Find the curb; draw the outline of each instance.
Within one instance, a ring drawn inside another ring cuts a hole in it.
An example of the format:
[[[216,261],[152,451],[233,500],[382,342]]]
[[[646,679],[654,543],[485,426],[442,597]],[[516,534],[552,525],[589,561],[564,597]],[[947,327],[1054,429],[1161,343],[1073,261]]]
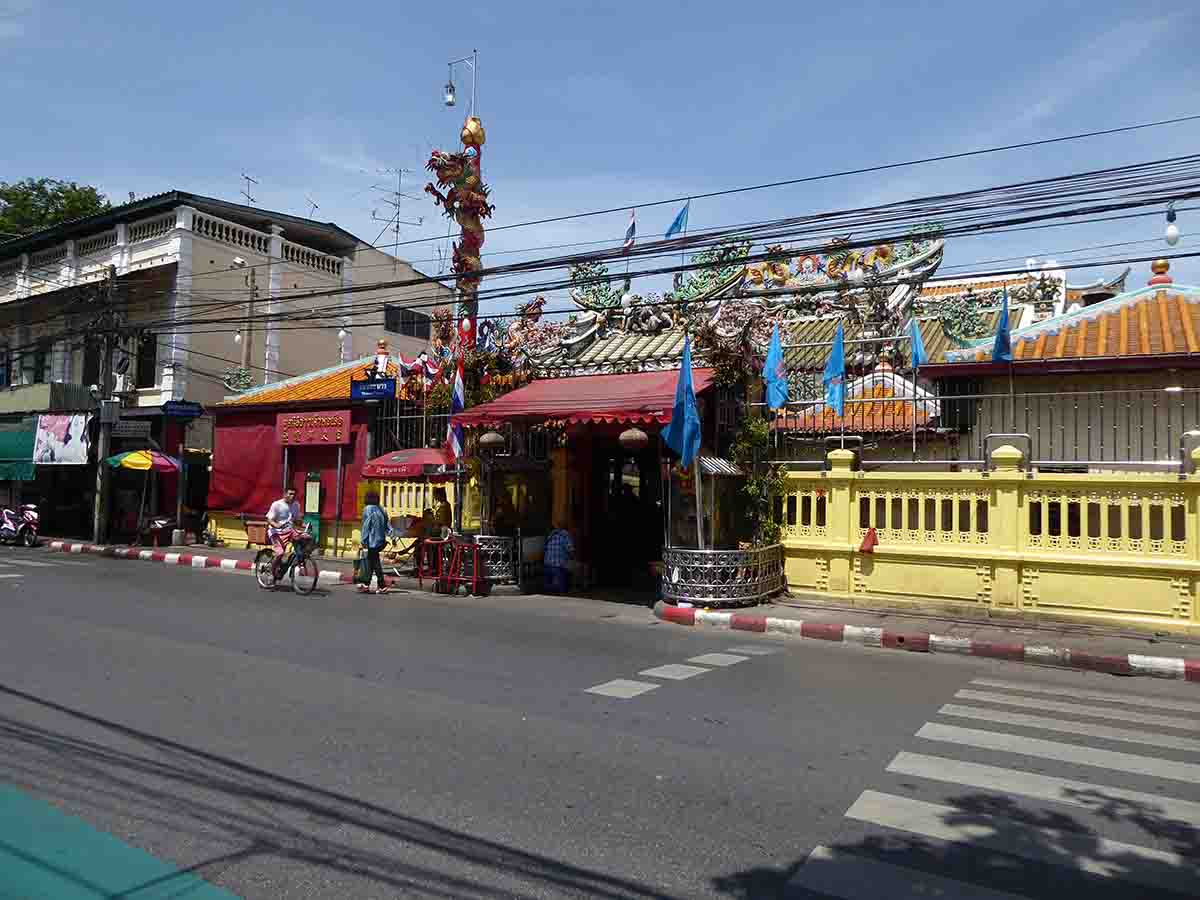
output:
[[[99,555],[113,558],[155,562],[198,569],[253,572],[253,561],[203,554],[168,552],[130,547],[120,547],[60,541],[50,541],[45,546],[52,552]],[[318,577],[320,582],[330,584],[334,583],[353,584],[353,573],[336,570],[319,570]],[[391,585],[396,583],[396,579],[388,577],[385,584]]]
[[[805,622],[798,619],[788,619],[672,606],[659,601],[654,608],[655,616],[664,621],[687,626],[703,625],[718,628],[822,640],[876,648],[906,650],[912,652],[948,653],[1133,676],[1147,676],[1200,683],[1200,659],[1136,655],[1106,656],[1064,648],[1018,643],[984,642],[965,637],[948,636],[919,632],[896,632],[880,628],[843,624]]]

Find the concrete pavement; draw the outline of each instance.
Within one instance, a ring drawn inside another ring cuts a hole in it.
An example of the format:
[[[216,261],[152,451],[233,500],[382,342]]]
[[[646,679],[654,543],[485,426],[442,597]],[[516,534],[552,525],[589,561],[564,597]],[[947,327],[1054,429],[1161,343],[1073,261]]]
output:
[[[312,597],[259,591],[251,579],[122,562],[11,551],[6,561],[58,562],[0,582],[0,781],[220,887],[245,897],[848,897],[1063,897],[1194,896],[1196,829],[1200,824],[1200,703],[1189,685],[1009,666],[989,660],[892,654],[702,630],[658,624],[646,609],[578,600],[448,598],[404,593],[365,598],[339,586]]]

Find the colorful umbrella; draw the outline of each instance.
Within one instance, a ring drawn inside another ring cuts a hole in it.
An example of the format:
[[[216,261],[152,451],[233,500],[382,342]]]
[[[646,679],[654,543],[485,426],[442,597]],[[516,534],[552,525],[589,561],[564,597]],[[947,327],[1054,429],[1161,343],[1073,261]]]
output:
[[[122,452],[105,460],[113,468],[123,468],[138,471],[154,470],[160,472],[178,472],[180,467],[177,460],[158,451],[146,450]]]

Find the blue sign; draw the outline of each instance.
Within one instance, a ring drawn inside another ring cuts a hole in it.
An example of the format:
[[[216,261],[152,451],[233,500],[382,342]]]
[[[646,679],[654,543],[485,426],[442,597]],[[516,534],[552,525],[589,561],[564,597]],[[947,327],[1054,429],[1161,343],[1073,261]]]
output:
[[[197,418],[204,415],[204,409],[202,405],[198,403],[186,401],[167,401],[163,406],[163,414],[169,417],[188,418]]]
[[[365,380],[351,380],[351,400],[371,400],[394,399],[396,395],[397,384],[396,379],[392,378]]]

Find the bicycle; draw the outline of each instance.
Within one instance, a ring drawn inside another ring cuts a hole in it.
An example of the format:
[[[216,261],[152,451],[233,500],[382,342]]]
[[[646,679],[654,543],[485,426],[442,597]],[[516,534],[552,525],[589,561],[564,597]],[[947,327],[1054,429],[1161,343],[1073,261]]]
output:
[[[315,588],[320,575],[317,565],[311,557],[313,537],[307,530],[299,531],[292,529],[283,536],[283,541],[288,550],[287,555],[279,559],[271,546],[263,549],[255,556],[254,569],[259,588],[270,590],[286,577],[290,577],[294,592],[308,596]]]

